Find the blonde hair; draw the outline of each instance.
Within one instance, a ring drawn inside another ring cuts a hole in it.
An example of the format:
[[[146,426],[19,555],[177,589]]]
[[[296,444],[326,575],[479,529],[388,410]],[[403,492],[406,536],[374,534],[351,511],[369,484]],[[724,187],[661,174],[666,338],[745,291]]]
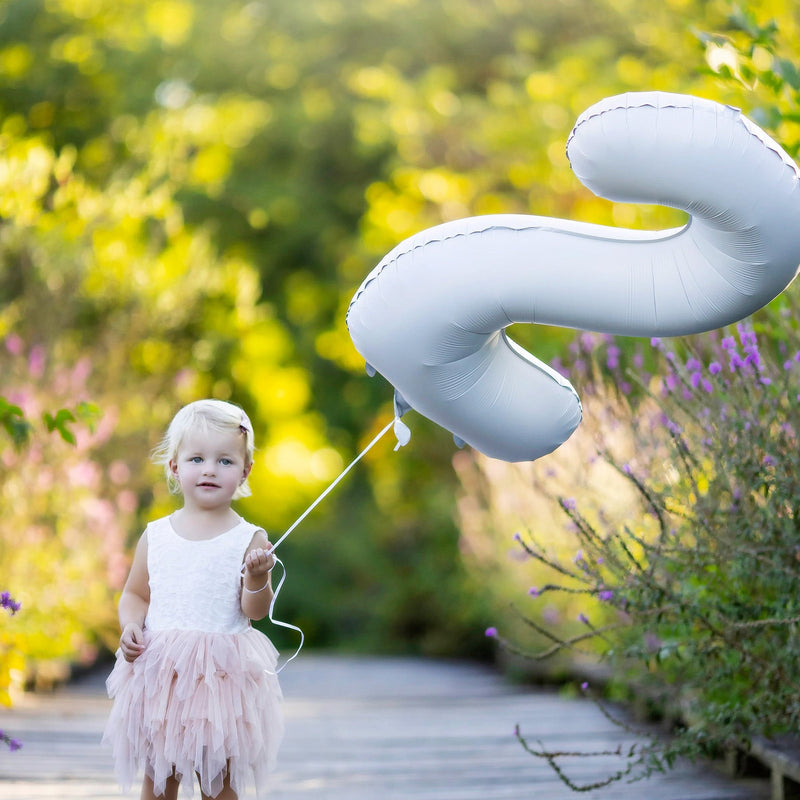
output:
[[[254,443],[252,425],[246,413],[238,406],[229,402],[212,399],[194,401],[180,409],[173,418],[162,440],[153,452],[153,461],[164,466],[168,488],[172,494],[181,494],[181,488],[170,467],[170,462],[176,458],[180,447],[187,434],[191,432],[213,430],[224,432],[238,432],[244,436],[245,452],[245,467],[252,465],[255,447]],[[252,495],[246,477],[233,495],[233,500]]]

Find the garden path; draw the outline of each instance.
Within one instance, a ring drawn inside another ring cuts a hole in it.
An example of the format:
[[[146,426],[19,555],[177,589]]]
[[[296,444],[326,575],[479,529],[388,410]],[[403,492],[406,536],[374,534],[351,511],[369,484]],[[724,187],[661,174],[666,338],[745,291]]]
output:
[[[518,722],[531,742],[540,737],[551,750],[615,748],[625,738],[588,700],[563,698],[555,692],[510,685],[489,668],[455,661],[304,654],[282,674],[288,728],[269,800],[565,800],[579,796],[594,800],[758,800],[769,797],[769,780],[731,780],[711,765],[682,765],[645,783],[621,784],[576,796],[560,783],[548,765],[526,755],[512,734]],[[106,673],[94,672],[49,695],[26,696],[15,709],[0,711],[0,727],[25,741],[22,751],[0,753],[0,800],[117,800],[122,797],[110,769],[109,756],[99,741],[109,706],[102,684]],[[573,775],[588,783],[607,773],[599,760],[573,763]],[[138,797],[138,787],[127,796]]]

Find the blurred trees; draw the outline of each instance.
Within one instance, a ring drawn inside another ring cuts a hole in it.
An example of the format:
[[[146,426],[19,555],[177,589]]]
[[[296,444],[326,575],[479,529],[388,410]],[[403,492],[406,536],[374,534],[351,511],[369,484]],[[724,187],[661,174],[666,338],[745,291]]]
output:
[[[368,380],[343,324],[348,301],[373,264],[404,236],[436,222],[470,214],[506,211],[554,215],[629,226],[675,224],[671,212],[604,203],[576,184],[564,156],[565,141],[577,113],[606,94],[641,89],[692,91],[729,102],[746,96],[700,71],[702,48],[688,26],[717,31],[726,19],[727,3],[672,0],[644,12],[631,0],[531,3],[520,0],[371,0],[358,4],[335,0],[294,3],[197,0],[8,0],[0,6],[0,315],[2,394],[30,413],[86,396],[104,413],[84,452],[97,477],[86,492],[113,505],[110,529],[88,513],[69,523],[100,537],[106,551],[119,555],[148,518],[172,507],[147,454],[178,405],[206,394],[240,402],[254,418],[259,449],[247,514],[279,534],[391,416],[391,390],[382,379]],[[439,653],[482,651],[483,575],[463,569],[453,511],[457,486],[450,436],[414,415],[412,444],[395,455],[383,444],[284,545],[291,573],[280,612],[306,627],[312,644],[407,648]],[[55,540],[79,549],[52,510],[69,504],[45,487],[2,500],[16,512],[2,522],[0,578],[31,610],[46,581],[9,556],[20,539],[30,540],[33,561]],[[117,570],[83,616],[86,641],[113,640],[107,612],[122,575]],[[566,340],[561,331],[538,331],[537,355],[550,358]],[[67,468],[68,454],[49,450],[42,455],[59,475]],[[20,365],[35,352],[42,366],[37,373]],[[16,467],[6,467],[0,486],[7,493]],[[760,4],[792,17],[787,3]],[[68,388],[76,369],[82,374],[79,389]]]

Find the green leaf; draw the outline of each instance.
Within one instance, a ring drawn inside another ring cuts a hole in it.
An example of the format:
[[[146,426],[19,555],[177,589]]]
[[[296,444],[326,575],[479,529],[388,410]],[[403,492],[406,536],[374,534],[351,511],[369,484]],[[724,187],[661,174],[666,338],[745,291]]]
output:
[[[43,419],[49,432],[57,431],[63,440],[73,445],[77,442],[75,436],[68,426],[72,422],[76,421],[75,415],[67,409],[61,409],[56,412],[55,416],[46,411],[43,415]]]
[[[800,90],[800,72],[795,64],[790,60],[783,58],[776,58],[774,62],[774,68],[776,73],[781,77],[795,90]]]
[[[19,447],[26,443],[29,437],[32,427],[29,422],[25,419],[23,410],[19,407],[10,403],[4,398],[0,396],[0,422],[16,447]]]

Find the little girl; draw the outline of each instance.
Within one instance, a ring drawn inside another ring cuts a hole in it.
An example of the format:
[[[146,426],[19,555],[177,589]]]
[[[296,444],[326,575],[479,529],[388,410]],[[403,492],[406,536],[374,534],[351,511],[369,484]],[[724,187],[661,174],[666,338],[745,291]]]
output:
[[[275,560],[264,531],[233,512],[231,500],[251,494],[246,481],[253,465],[253,429],[245,413],[234,404],[203,399],[186,406],[175,415],[155,456],[164,466],[170,490],[183,495],[182,509],[148,524],[139,541],[130,572],[118,606],[122,632],[116,663],[106,685],[114,702],[103,739],[111,744],[119,781],[127,791],[143,762],[145,768],[141,800],[175,800],[182,779],[188,779],[188,794],[192,795],[193,773],[198,776],[203,799],[235,800],[253,778],[260,798],[283,733],[281,692],[275,673],[277,652],[267,637],[252,627],[249,620],[266,617],[272,597],[271,572]]]

